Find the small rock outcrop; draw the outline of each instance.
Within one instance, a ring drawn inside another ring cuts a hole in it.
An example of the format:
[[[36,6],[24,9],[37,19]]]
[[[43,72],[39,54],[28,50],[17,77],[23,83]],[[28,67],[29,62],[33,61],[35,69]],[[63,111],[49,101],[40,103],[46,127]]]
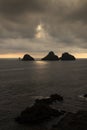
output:
[[[39,104],[50,105],[54,102],[58,101],[59,102],[63,102],[63,100],[64,100],[62,96],[57,94],[51,94],[53,95],[49,95],[51,96],[47,98],[37,99],[35,100],[35,104]]]
[[[64,53],[63,53],[61,58],[59,58],[63,61],[68,60],[75,60],[76,58],[72,55],[66,52]]]
[[[34,58],[29,55],[30,54],[25,54],[22,60],[23,61],[34,61]]]
[[[48,55],[41,59],[41,60],[45,60],[52,61],[59,60],[58,56],[53,53],[55,52],[51,51],[50,51]]]

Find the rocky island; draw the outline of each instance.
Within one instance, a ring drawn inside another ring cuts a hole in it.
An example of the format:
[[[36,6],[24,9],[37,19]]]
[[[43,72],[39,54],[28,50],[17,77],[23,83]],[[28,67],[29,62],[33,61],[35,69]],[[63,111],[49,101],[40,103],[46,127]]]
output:
[[[67,52],[66,52],[64,53],[63,53],[61,58],[59,59],[63,61],[69,60],[67,61],[71,60],[75,60],[76,58],[72,55]]]
[[[46,60],[51,61],[59,60],[58,56],[53,53],[55,52],[51,51],[48,53],[49,54],[40,60],[48,61]]]
[[[59,57],[56,55],[55,54],[53,51],[50,51],[45,57],[40,60],[47,61],[60,61],[58,60],[65,61],[69,61],[76,60],[76,58],[72,55],[67,52],[63,53],[61,57]],[[31,56],[29,54],[25,54],[22,59],[22,61],[34,61],[35,59]],[[19,59],[20,61],[20,58]]]
[[[22,61],[34,61],[34,58],[29,55],[30,54],[25,54],[23,58],[22,57]]]

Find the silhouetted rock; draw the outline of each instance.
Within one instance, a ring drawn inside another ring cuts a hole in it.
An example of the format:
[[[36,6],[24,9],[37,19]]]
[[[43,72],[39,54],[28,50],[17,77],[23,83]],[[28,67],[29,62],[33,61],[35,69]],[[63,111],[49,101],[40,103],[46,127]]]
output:
[[[64,61],[65,60],[75,60],[75,57],[72,55],[66,52],[67,53],[63,53],[61,58],[60,59]]]
[[[42,60],[47,60],[52,61],[59,60],[58,56],[53,53],[55,52],[51,51],[50,51],[48,55],[41,59]]]
[[[29,55],[30,54],[25,54],[22,60],[25,61],[34,61],[34,58]]]

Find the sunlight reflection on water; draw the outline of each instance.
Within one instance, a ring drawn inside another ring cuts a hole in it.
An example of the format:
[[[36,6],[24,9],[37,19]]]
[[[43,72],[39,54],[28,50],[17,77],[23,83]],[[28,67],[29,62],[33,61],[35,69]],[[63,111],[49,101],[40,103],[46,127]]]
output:
[[[45,61],[46,62],[42,61],[37,61],[34,63],[41,65],[47,65],[49,63]]]

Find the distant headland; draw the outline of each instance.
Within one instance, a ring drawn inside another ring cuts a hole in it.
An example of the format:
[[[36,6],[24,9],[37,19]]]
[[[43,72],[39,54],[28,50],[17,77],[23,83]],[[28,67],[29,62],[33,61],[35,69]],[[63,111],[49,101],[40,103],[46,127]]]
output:
[[[61,57],[59,57],[56,55],[55,54],[53,51],[50,51],[46,56],[41,59],[41,60],[46,61],[60,61],[58,60],[65,61],[69,61],[76,60],[75,56],[72,55],[67,52],[63,53]],[[22,61],[34,61],[35,59],[31,56],[29,54],[25,54],[22,59]]]

